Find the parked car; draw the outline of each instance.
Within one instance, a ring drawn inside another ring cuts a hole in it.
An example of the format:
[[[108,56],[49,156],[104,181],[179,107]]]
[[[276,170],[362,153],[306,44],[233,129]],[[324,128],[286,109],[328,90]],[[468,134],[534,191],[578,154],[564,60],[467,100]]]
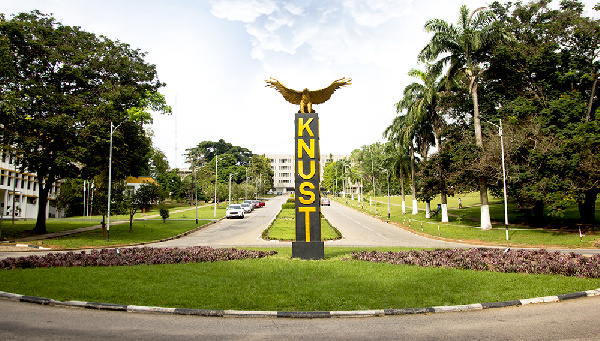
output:
[[[329,198],[325,197],[324,196],[321,200],[321,206],[330,206],[330,202]]]
[[[252,201],[256,208],[264,207],[265,206],[265,202],[260,200],[252,200]]]
[[[244,213],[248,213],[252,212],[253,208],[251,203],[247,203],[245,202],[241,204],[242,209],[243,207]]]
[[[252,200],[244,200],[243,203],[249,204],[251,208],[251,210],[254,210],[255,206]]]
[[[234,218],[239,218],[243,219],[245,214],[245,212],[241,204],[234,204],[229,206],[226,212],[226,217],[227,219]]]

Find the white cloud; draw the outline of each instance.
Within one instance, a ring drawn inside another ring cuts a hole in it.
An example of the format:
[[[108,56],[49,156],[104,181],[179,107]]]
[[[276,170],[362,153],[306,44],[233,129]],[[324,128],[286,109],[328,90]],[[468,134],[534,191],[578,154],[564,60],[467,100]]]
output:
[[[249,23],[254,21],[262,15],[268,15],[277,9],[277,5],[274,1],[268,0],[225,0],[227,1],[220,0],[211,2],[211,13],[217,17],[227,19],[233,21],[241,21],[245,23]]]
[[[211,12],[218,17],[230,20],[243,22],[253,44],[252,57],[261,60],[267,60],[269,54],[282,52],[291,56],[296,55],[300,49],[306,49],[310,58],[328,65],[335,63],[347,64],[368,62],[363,51],[367,50],[367,56],[372,55],[372,47],[364,45],[381,33],[377,27],[393,19],[409,14],[412,0],[387,0],[365,1],[355,0],[315,1],[280,1],[275,3],[263,1],[247,1],[242,5],[237,1],[222,0],[212,2]]]

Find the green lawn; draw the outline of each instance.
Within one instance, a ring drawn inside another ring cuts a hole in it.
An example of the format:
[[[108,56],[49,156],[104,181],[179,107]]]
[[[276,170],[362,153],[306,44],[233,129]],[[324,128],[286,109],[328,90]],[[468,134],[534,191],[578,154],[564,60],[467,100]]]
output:
[[[178,235],[210,222],[206,220],[200,220],[197,226],[194,220],[181,221],[169,219],[164,223],[160,220],[148,220],[134,221],[132,233],[129,233],[129,223],[110,226],[109,241],[104,237],[102,229],[98,229],[91,231],[74,234],[63,237],[44,240],[40,245],[49,246],[55,248],[81,248],[92,247],[115,246],[150,242],[168,238]]]
[[[360,252],[361,248],[325,248],[326,259],[321,261],[290,260],[291,248],[278,248],[278,255],[264,259],[187,264],[120,267],[97,267],[3,270],[0,279],[0,290],[26,295],[47,297],[63,301],[75,300],[136,305],[212,309],[304,311],[354,310],[425,307],[503,301],[560,294],[595,289],[600,286],[600,280],[547,275],[509,274],[438,268],[424,268],[344,260],[352,250]],[[398,251],[402,248],[376,248],[380,250]]]
[[[492,231],[483,231],[477,228],[481,208],[475,206],[479,199],[477,192],[461,196],[464,209],[458,209],[458,197],[451,197],[448,201],[449,223],[441,223],[441,214],[429,219],[425,219],[425,203],[419,202],[418,206],[420,210],[418,215],[411,215],[411,209],[407,207],[412,205],[412,196],[406,196],[406,214],[402,214],[401,203],[401,197],[390,197],[390,204],[391,221],[401,223],[415,232],[454,240],[497,244],[501,245],[522,246],[581,248],[596,248],[600,241],[600,234],[595,231],[584,230],[584,237],[580,238],[579,231],[562,231],[534,228],[527,226],[511,223],[509,230],[509,241],[506,240],[506,231],[504,227],[504,207],[500,201],[492,201],[490,207],[490,213],[494,227]],[[374,216],[376,215],[375,207],[377,207],[377,216],[386,221],[388,209],[387,197],[377,197],[378,203],[370,206],[367,197],[361,208],[358,200],[347,200],[349,206]],[[509,204],[509,222],[514,221],[519,214],[514,206]],[[438,201],[433,200],[431,207],[435,210]],[[346,203],[345,199],[337,197],[336,201]],[[566,211],[572,217],[572,208]]]
[[[295,228],[295,209],[282,209],[272,224],[263,234],[263,239],[268,239],[286,241],[296,241]],[[342,235],[333,227],[332,227],[327,219],[323,218],[321,220],[321,241],[340,239]]]
[[[3,238],[8,240],[22,238],[34,235],[31,231],[35,226],[36,222],[35,220],[17,220],[14,224],[9,220],[3,220],[1,230],[1,235]],[[81,220],[63,219],[57,219],[51,218],[46,221],[46,228],[48,233],[52,233],[62,231],[97,225],[101,223],[101,218],[93,217],[90,219]]]

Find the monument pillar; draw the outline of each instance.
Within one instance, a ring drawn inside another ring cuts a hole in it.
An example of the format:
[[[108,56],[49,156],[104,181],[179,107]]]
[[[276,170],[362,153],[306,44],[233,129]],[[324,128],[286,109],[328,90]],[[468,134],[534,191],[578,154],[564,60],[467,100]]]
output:
[[[295,117],[295,229],[296,241],[292,243],[292,257],[310,260],[324,259],[324,244],[321,240],[320,184],[320,169],[319,130],[318,113],[297,113]]]

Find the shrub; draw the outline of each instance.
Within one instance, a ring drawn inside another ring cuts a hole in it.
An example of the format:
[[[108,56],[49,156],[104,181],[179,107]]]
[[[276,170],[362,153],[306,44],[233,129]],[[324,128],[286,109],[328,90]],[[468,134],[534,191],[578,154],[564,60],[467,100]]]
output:
[[[282,209],[295,209],[295,203],[285,203],[283,204],[282,205]]]
[[[295,203],[295,198],[292,197],[287,199],[286,203]]]
[[[276,251],[256,251],[231,248],[220,249],[208,247],[197,246],[185,248],[153,248],[149,247],[94,250],[90,252],[82,251],[77,253],[73,252],[61,253],[52,253],[42,256],[33,255],[28,257],[10,258],[0,260],[0,269],[17,269],[49,267],[101,266],[123,266],[184,263],[207,262],[256,258],[261,258],[276,254]]]
[[[159,213],[163,220],[163,222],[166,222],[166,220],[169,216],[169,209],[166,207],[161,205],[159,208]]]
[[[351,259],[375,262],[384,262],[394,264],[404,264],[428,267],[443,267],[483,271],[489,271],[509,273],[554,274],[587,278],[600,278],[600,255],[595,255],[590,258],[573,253],[549,252],[545,250],[507,250],[482,248],[462,249],[444,249],[413,251],[387,252],[367,251],[352,253]]]

